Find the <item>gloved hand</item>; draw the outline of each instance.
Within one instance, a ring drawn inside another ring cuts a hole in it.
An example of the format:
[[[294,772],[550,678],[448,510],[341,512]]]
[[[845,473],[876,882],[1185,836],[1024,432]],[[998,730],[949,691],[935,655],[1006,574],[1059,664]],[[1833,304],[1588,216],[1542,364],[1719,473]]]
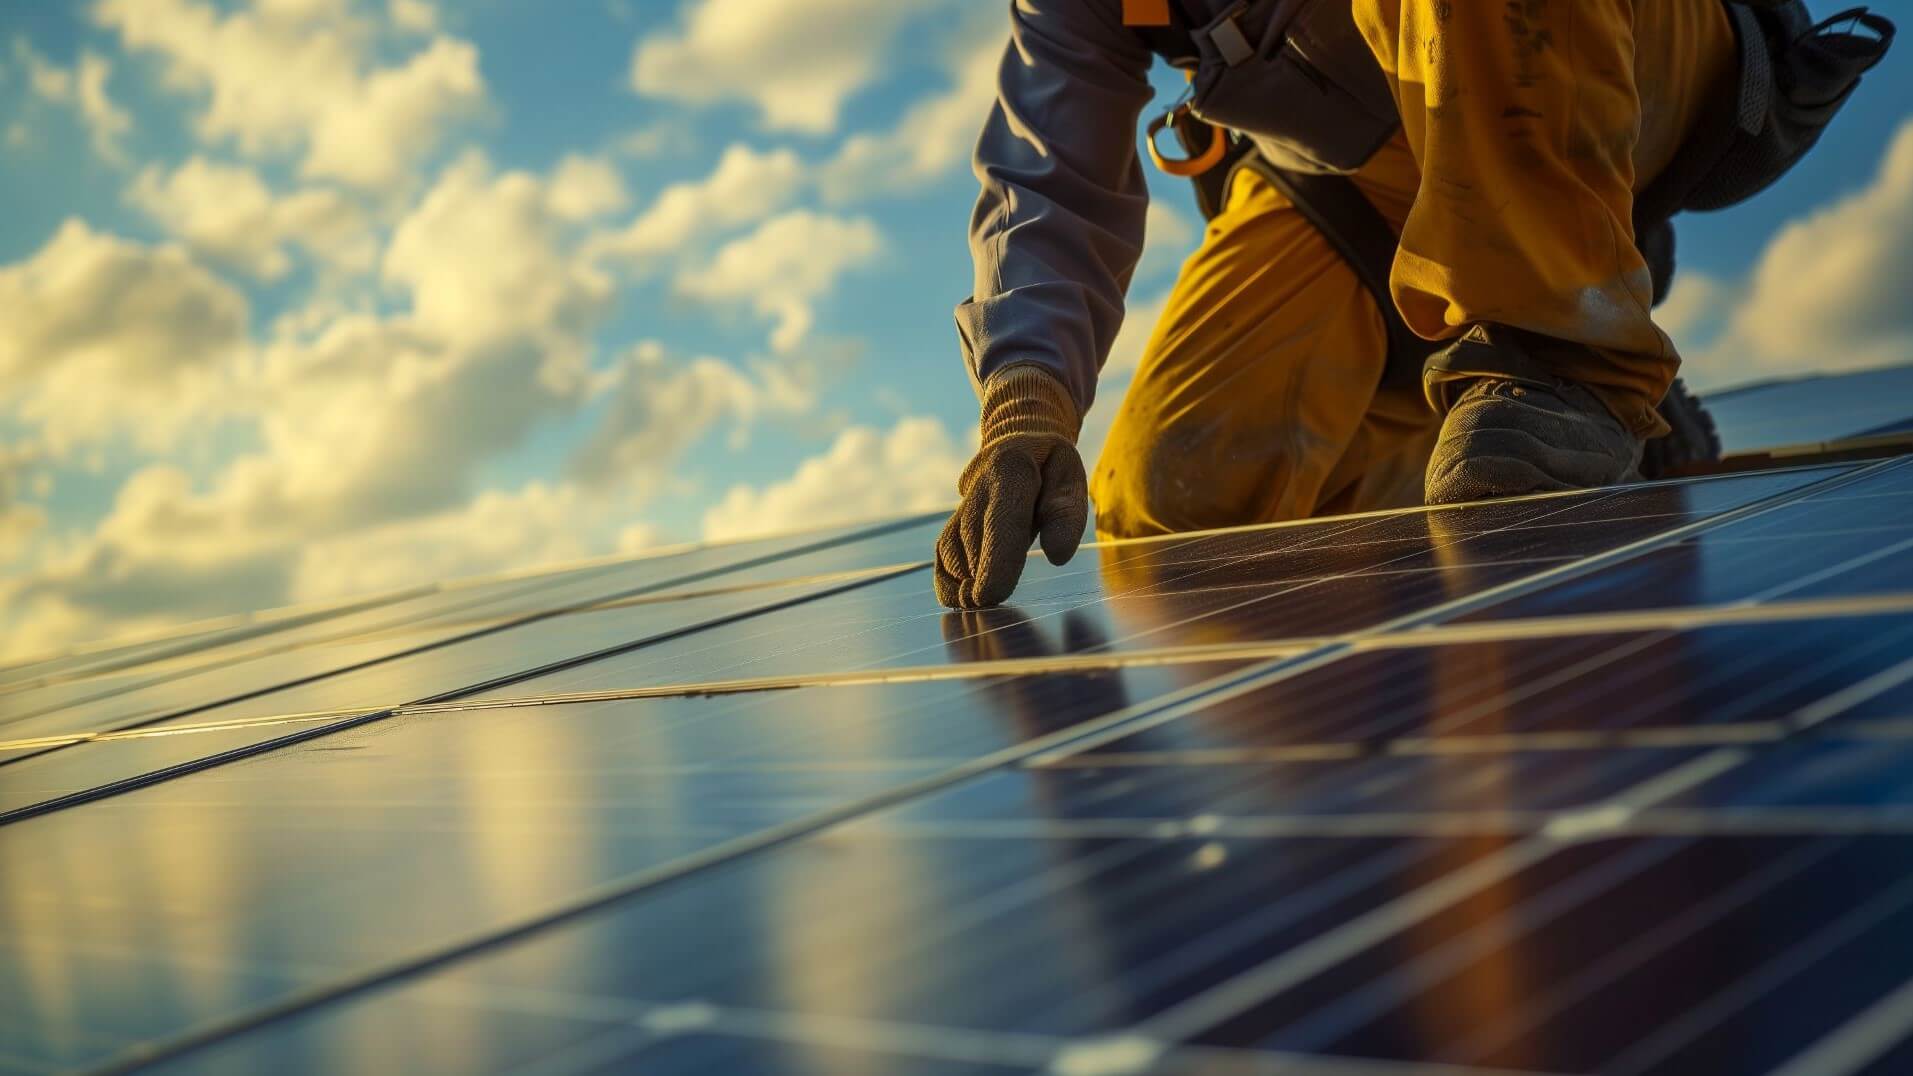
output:
[[[1043,550],[1052,564],[1064,564],[1075,553],[1088,519],[1087,477],[1074,443],[1081,422],[1066,386],[1038,366],[1023,365],[1000,370],[985,383],[981,416],[982,446],[958,480],[962,500],[937,541],[934,585],[938,600],[947,607],[972,609],[998,605],[1010,595],[1019,578],[1033,538],[1040,535]]]

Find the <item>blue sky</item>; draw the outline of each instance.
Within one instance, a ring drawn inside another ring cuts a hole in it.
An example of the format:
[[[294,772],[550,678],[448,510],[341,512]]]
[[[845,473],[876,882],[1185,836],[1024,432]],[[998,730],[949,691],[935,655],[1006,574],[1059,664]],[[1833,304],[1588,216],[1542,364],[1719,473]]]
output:
[[[0,314],[15,342],[0,347],[8,404],[0,413],[0,620],[13,653],[186,619],[673,542],[801,526],[946,503],[976,414],[949,316],[970,285],[964,226],[976,190],[966,162],[1004,30],[1002,4],[962,0],[573,0],[562,3],[408,0],[97,0],[87,3],[10,3],[0,10],[0,204]],[[1665,317],[1702,385],[1905,358],[1913,327],[1903,302],[1913,243],[1913,69],[1897,55],[1875,73],[1809,162],[1749,206],[1681,222],[1681,281]],[[1156,176],[1150,252],[1131,294],[1145,316],[1201,230],[1181,183]],[[1875,5],[1905,22],[1913,3]]]

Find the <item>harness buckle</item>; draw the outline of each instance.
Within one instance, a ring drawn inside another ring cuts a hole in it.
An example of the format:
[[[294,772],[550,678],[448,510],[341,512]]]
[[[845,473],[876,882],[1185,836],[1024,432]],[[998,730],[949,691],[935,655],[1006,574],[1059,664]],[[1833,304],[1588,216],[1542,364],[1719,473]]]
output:
[[[1194,115],[1188,102],[1178,104],[1150,121],[1145,140],[1152,162],[1166,174],[1182,177],[1198,176],[1213,168],[1224,158],[1227,148],[1226,134],[1222,129],[1204,121]],[[1192,156],[1181,158],[1165,157],[1157,142],[1157,136],[1166,127],[1173,131],[1186,152],[1192,152]],[[1193,140],[1187,133],[1198,125],[1208,128],[1208,145],[1199,153],[1193,153]]]

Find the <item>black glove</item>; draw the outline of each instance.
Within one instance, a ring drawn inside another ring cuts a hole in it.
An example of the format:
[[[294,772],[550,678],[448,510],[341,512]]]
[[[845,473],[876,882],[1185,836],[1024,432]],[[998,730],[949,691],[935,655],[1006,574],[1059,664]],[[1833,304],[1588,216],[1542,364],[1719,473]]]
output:
[[[1076,552],[1088,518],[1087,479],[1074,443],[1080,421],[1068,389],[1040,367],[1025,365],[998,371],[984,386],[981,419],[982,446],[958,480],[962,500],[941,534],[936,547],[935,589],[938,600],[948,607],[972,609],[1001,604],[1015,588],[1033,539],[1040,535],[1042,548],[1052,564],[1064,564]]]

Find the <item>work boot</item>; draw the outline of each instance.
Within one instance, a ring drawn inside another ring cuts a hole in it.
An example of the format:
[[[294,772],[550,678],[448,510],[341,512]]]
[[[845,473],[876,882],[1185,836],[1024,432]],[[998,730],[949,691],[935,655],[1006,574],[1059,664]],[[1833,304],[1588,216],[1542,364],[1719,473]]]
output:
[[[1583,346],[1500,326],[1477,325],[1430,360],[1425,382],[1430,402],[1446,416],[1426,472],[1424,492],[1426,504],[1446,504],[1531,493],[1597,487],[1637,479],[1643,444],[1593,393],[1580,384],[1551,375],[1537,354]]]

